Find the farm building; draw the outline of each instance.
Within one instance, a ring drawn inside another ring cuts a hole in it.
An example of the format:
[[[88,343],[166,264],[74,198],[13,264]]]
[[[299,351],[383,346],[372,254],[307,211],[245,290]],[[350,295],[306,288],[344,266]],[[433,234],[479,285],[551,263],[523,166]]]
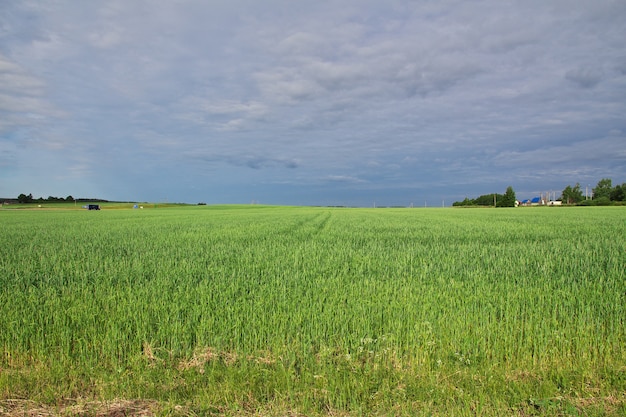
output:
[[[549,199],[549,194],[545,195],[547,196],[542,195],[531,199],[525,199],[520,202],[520,206],[547,206],[545,205],[553,206],[562,205],[561,201],[555,199],[553,200]]]
[[[521,201],[519,205],[522,206],[530,206],[545,205],[545,200],[542,199],[542,197],[535,197],[531,199],[525,199]]]

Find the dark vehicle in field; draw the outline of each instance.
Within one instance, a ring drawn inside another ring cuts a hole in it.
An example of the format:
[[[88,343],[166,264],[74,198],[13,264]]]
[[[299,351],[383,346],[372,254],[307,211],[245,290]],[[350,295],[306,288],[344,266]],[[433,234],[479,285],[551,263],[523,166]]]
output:
[[[100,206],[95,204],[89,204],[87,207],[88,210],[100,210]]]

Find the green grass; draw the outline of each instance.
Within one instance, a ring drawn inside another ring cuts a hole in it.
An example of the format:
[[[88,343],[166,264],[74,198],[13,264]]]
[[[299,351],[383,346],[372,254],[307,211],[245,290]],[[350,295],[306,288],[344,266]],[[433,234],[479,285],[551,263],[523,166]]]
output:
[[[151,210],[0,210],[3,238],[0,257],[0,400],[25,399],[49,406],[69,401],[156,400],[159,414],[175,415],[183,406],[186,414],[281,415],[287,413],[365,415],[572,415],[617,415],[626,412],[626,271],[626,212],[623,207],[506,209],[346,209],[245,206],[192,206]]]

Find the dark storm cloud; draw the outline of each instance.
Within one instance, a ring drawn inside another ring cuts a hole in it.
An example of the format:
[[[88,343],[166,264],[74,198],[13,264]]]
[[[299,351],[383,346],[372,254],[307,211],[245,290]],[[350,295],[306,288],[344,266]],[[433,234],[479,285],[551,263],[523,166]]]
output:
[[[602,75],[600,71],[589,68],[579,68],[577,69],[568,71],[565,76],[566,79],[584,88],[592,88],[602,81]]]
[[[243,155],[220,155],[208,153],[204,154],[197,154],[192,157],[208,163],[215,164],[224,163],[240,167],[247,167],[256,170],[271,168],[284,168],[293,169],[298,168],[298,161],[293,159],[280,158],[257,155],[241,154]]]

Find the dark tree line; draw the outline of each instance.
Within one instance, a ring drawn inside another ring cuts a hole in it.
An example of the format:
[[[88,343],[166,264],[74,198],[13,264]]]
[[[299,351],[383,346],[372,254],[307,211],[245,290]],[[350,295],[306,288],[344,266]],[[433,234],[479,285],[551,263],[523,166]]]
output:
[[[599,205],[608,205],[614,202],[622,202],[626,201],[626,183],[614,186],[612,184],[612,180],[608,178],[602,178],[591,191],[591,195],[585,195],[579,183],[576,183],[574,187],[569,185],[562,191],[561,199],[564,204]]]
[[[25,194],[20,194],[17,199],[19,203],[24,203],[43,202],[47,201],[48,202],[75,202],[74,198],[70,195],[65,198],[59,197],[50,196],[46,199],[41,197],[37,199],[33,199],[32,193],[27,195]]]
[[[499,194],[497,193],[482,195],[474,199],[465,198],[462,202],[454,202],[452,206],[476,206],[515,207],[516,200],[516,196],[513,188],[509,186],[504,194]]]
[[[87,202],[85,201],[94,202],[107,202],[108,200],[101,199],[95,198],[75,198],[70,195],[64,198],[51,196],[45,199],[42,197],[36,198],[38,199],[33,198],[32,194],[20,194],[17,199],[17,202],[22,204],[29,203],[57,202]]]

